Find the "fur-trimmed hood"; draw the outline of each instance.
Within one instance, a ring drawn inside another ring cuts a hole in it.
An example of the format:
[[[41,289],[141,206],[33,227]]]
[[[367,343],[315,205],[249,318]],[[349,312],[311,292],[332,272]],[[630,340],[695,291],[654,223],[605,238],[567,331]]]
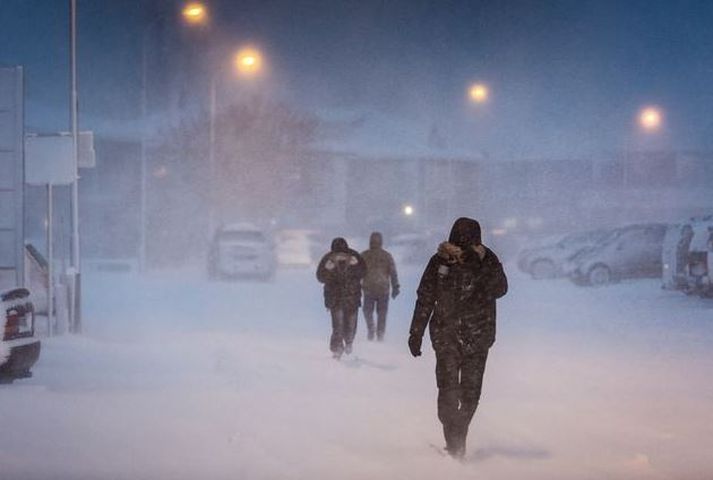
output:
[[[441,242],[438,247],[437,255],[450,264],[463,263],[465,258],[465,253],[463,249],[456,245],[447,241]]]

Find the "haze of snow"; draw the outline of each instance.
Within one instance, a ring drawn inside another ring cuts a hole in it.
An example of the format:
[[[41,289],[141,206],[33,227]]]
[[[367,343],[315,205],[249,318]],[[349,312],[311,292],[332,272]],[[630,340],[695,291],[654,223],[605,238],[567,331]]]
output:
[[[658,280],[627,282],[599,289],[577,288],[565,280],[536,282],[519,276],[509,267],[511,291],[500,303],[498,339],[489,359],[482,401],[471,428],[467,460],[461,464],[437,453],[443,440],[436,414],[435,361],[429,345],[420,359],[412,359],[404,346],[420,269],[402,268],[402,294],[392,305],[385,344],[367,343],[361,315],[354,355],[338,363],[328,353],[329,317],[323,307],[320,287],[311,270],[281,271],[275,283],[212,283],[198,269],[144,276],[86,273],[86,336],[47,339],[34,377],[0,389],[0,478],[5,479],[386,479],[679,479],[710,478],[713,473],[710,444],[713,427],[710,342],[713,337],[710,302],[660,290]]]

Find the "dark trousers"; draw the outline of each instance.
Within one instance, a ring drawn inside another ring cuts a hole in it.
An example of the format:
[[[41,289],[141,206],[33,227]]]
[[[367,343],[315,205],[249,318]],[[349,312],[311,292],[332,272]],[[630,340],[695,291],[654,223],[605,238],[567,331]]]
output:
[[[335,353],[341,354],[347,346],[350,350],[356,333],[358,307],[349,308],[339,307],[335,307],[330,309],[332,321],[332,334],[330,340],[330,350]]]
[[[447,349],[436,353],[436,373],[438,390],[438,416],[443,426],[447,450],[453,454],[463,455],[465,451],[465,444],[469,425],[479,403],[488,351],[484,350],[465,355],[456,349]]]
[[[365,292],[364,294],[363,311],[367,326],[369,339],[373,339],[375,332],[378,339],[383,340],[386,324],[386,319],[388,311],[389,297],[388,293],[381,295],[375,295]],[[377,315],[377,324],[375,330],[374,319],[374,312],[375,308]]]

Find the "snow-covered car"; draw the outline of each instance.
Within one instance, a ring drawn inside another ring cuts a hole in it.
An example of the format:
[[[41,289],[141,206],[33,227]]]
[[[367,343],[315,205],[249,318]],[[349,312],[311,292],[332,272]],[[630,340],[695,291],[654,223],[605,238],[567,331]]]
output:
[[[559,277],[564,275],[563,268],[566,262],[582,250],[592,248],[611,234],[611,230],[602,229],[569,234],[552,243],[546,243],[539,246],[522,250],[518,256],[517,265],[520,270],[531,275],[534,279],[543,279]]]
[[[568,277],[575,283],[582,285],[604,285],[620,279],[629,278],[661,277],[662,271],[662,248],[667,226],[663,224],[646,224],[642,225],[633,225],[614,230],[609,236],[597,245],[587,249],[583,249],[566,262],[564,270]]]
[[[33,305],[30,299],[30,292],[24,288],[16,288],[1,293],[0,298],[2,313],[0,320],[3,335],[0,344],[0,383],[8,383],[16,379],[32,377],[31,369],[39,358],[41,345],[40,341],[35,336],[34,326],[35,318]]]
[[[278,232],[276,236],[276,241],[277,261],[280,266],[293,267],[309,267],[313,265],[319,257],[315,254],[321,247],[324,242],[321,240],[319,232],[311,230],[301,229],[286,229]]]
[[[274,277],[276,269],[276,262],[275,246],[272,238],[267,232],[251,224],[242,223],[222,226],[215,233],[210,248],[208,259],[208,274],[210,279],[253,278],[268,280]]]

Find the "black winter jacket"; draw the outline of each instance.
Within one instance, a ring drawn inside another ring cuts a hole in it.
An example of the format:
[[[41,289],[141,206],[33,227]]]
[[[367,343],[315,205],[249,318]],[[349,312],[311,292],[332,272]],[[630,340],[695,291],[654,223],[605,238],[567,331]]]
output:
[[[422,336],[428,324],[433,347],[437,352],[447,349],[456,348],[464,354],[490,348],[495,341],[496,327],[496,309],[495,300],[505,295],[509,286],[500,261],[491,250],[487,249],[482,261],[472,247],[464,250],[451,243],[445,242],[439,246],[438,252],[430,260],[423,274],[417,293],[417,300],[410,330],[411,334]]]
[[[325,306],[329,309],[340,307],[347,309],[357,308],[361,306],[361,298],[362,292],[361,281],[366,272],[366,265],[359,253],[351,249],[346,249],[345,251],[329,252],[321,259],[317,271],[317,280],[324,284],[324,294]]]

